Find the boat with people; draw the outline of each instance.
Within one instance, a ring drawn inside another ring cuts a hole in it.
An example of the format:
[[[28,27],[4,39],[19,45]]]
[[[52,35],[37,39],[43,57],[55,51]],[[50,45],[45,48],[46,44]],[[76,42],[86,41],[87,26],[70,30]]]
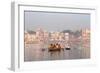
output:
[[[70,50],[71,48],[69,46],[62,48],[60,44],[57,43],[53,44],[51,43],[48,48],[48,51],[59,51],[63,50],[64,52],[64,48],[66,50]]]
[[[49,51],[61,51],[61,47],[60,44],[56,43],[57,44],[50,44],[48,48]]]

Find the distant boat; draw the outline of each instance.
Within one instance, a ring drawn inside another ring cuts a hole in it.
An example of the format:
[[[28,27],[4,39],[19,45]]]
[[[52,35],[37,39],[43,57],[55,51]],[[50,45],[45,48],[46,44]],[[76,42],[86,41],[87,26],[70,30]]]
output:
[[[68,47],[64,49],[69,50],[72,49]]]
[[[47,49],[42,48],[42,51],[45,51]]]
[[[64,49],[68,50],[72,49],[68,46]]]

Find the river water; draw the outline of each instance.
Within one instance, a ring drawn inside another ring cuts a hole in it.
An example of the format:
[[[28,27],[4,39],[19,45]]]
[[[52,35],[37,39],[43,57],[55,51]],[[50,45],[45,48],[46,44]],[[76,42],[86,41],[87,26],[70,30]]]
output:
[[[48,51],[48,48],[44,48],[42,51],[42,48],[37,44],[27,44],[25,45],[24,54],[24,60],[25,62],[32,61],[40,61],[53,60],[62,60],[75,59],[80,59],[89,58],[89,56],[87,57],[85,56],[84,58],[83,54],[83,50],[78,48],[72,48],[69,50],[63,49],[65,50],[57,51]]]

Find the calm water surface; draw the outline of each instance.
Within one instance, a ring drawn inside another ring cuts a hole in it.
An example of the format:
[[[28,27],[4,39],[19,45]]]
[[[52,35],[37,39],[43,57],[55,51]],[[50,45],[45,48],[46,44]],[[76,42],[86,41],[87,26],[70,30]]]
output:
[[[44,50],[42,50],[41,46],[37,44],[27,44],[25,45],[24,56],[24,61],[38,61],[51,60],[58,60],[71,59],[77,59],[88,58],[90,57],[83,57],[82,52],[83,54],[83,50],[81,49],[76,48],[72,48],[69,50],[63,49],[65,50],[57,51],[48,51],[48,48],[44,48]]]

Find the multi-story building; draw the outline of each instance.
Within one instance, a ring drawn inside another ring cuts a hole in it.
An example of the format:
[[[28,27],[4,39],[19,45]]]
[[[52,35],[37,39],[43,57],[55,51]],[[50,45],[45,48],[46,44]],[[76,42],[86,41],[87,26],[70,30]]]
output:
[[[82,32],[82,44],[83,50],[82,48],[83,53],[82,51],[83,57],[89,58],[90,56],[90,29],[83,29]]]
[[[65,45],[65,47],[70,47],[69,38],[69,36],[70,34],[66,32],[67,33],[64,33]]]
[[[29,44],[27,43],[36,43],[37,42],[36,35],[37,34],[25,32],[24,36],[26,37],[24,39],[25,43]]]
[[[38,40],[38,42],[43,42],[44,40],[44,33],[43,29],[39,28],[36,30],[36,36]]]
[[[44,32],[44,43],[48,43],[49,39],[49,31],[48,33],[45,29]]]
[[[25,31],[24,34],[24,43],[26,44],[28,41],[28,37],[29,35],[27,31]]]

